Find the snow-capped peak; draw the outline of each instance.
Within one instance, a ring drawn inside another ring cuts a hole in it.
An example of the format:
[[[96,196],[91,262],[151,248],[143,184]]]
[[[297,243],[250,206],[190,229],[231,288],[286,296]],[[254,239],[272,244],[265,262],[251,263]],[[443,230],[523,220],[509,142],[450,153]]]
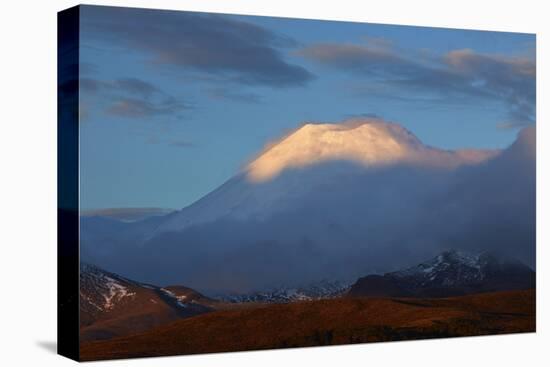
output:
[[[444,286],[456,285],[462,283],[476,281],[481,281],[485,276],[485,267],[490,260],[488,254],[484,253],[475,254],[454,250],[448,250],[429,260],[420,264],[404,270],[390,273],[391,276],[402,279],[407,278],[414,281],[417,286],[423,286],[429,283]]]
[[[229,218],[233,220],[264,220],[273,215],[292,207],[302,199],[315,192],[322,196],[324,188],[331,186],[337,191],[343,177],[363,176],[371,167],[397,165],[408,165],[420,168],[424,167],[437,168],[445,171],[461,165],[478,163],[495,155],[497,151],[475,150],[448,151],[427,146],[405,128],[397,124],[377,119],[351,119],[338,124],[322,123],[308,123],[284,138],[274,143],[249,164],[244,171],[239,173],[218,188],[191,205],[166,217],[143,241],[147,241],[161,233],[182,231],[191,226],[212,222],[221,218]],[[326,167],[320,165],[327,162]],[[289,174],[283,176],[283,171]],[[302,170],[291,171],[298,168]]]
[[[322,123],[307,123],[289,135],[272,143],[254,160],[247,166],[247,176],[251,182],[263,182],[272,179],[288,168],[296,168],[308,166],[327,161],[346,160],[368,166],[375,166],[386,165],[399,162],[451,167],[466,163],[476,163],[494,155],[494,152],[471,150],[456,151],[456,152],[440,150],[423,145],[421,141],[405,128],[397,124],[373,118],[369,119],[351,119],[338,124]]]

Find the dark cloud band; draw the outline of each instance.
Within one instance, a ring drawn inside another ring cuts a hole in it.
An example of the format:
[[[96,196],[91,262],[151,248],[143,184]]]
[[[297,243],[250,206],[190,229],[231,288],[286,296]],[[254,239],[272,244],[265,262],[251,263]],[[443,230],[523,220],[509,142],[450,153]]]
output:
[[[186,12],[178,12],[125,8],[97,7],[83,7],[82,30],[87,37],[93,37],[146,52],[150,55],[149,61],[154,64],[167,65],[208,73],[225,75],[230,80],[245,84],[262,85],[273,87],[289,87],[303,85],[312,79],[313,75],[301,66],[286,62],[280,49],[296,44],[293,40],[276,34],[268,30],[253,24],[216,15]]]

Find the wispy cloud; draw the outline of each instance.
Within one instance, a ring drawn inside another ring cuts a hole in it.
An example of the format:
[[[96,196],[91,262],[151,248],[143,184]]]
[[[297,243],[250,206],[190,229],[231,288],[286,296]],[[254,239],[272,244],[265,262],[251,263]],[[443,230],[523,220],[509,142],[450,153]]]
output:
[[[116,219],[118,220],[131,222],[155,216],[164,215],[170,213],[174,209],[160,208],[106,208],[102,209],[83,210],[79,213],[81,217],[93,217],[97,216]]]
[[[469,49],[455,50],[442,55],[435,56],[428,53],[420,54],[399,50],[387,42],[369,40],[368,44],[348,44],[328,43],[316,44],[300,49],[297,54],[315,63],[361,77],[364,85],[362,89],[372,95],[381,94],[385,97],[420,99],[447,101],[458,101],[470,103],[475,99],[491,100],[505,104],[509,113],[504,117],[500,127],[519,127],[533,123],[535,119],[535,93],[536,65],[532,58],[525,56],[514,56],[479,53]]]
[[[162,102],[152,102],[147,100],[131,98],[122,98],[112,103],[106,110],[107,113],[113,115],[130,118],[144,118],[154,116],[171,114],[179,111],[183,108],[182,104],[169,100]]]
[[[261,98],[258,94],[236,91],[238,90],[232,90],[225,88],[211,88],[207,90],[208,96],[213,99],[220,100],[227,100],[236,102],[249,103],[261,103]]]
[[[80,87],[86,91],[93,92],[98,92],[102,90],[108,90],[140,95],[144,97],[148,97],[155,93],[160,92],[160,90],[152,84],[136,78],[122,78],[106,81],[88,78],[80,78]]]
[[[170,142],[169,140],[169,145],[180,148],[186,148],[193,147],[195,144],[189,141],[183,140],[171,140]]]
[[[345,114],[343,117],[344,120],[359,119],[363,118],[372,119],[377,119],[384,120],[382,116],[378,114],[370,112],[361,112],[363,113],[349,114]]]
[[[108,105],[104,110],[105,113],[116,116],[127,118],[146,118],[150,117],[172,115],[190,107],[189,105],[164,92],[153,84],[137,78],[121,78],[107,81],[89,78],[80,78],[80,87],[83,92],[93,95],[106,97],[108,101]]]
[[[107,7],[82,7],[83,15],[82,30],[90,37],[95,37],[108,42],[144,52],[149,56],[148,61],[153,64],[181,68],[203,73],[222,75],[232,81],[245,84],[262,85],[277,88],[303,85],[312,79],[313,75],[304,68],[286,61],[282,50],[296,45],[295,41],[253,24],[218,15],[198,13]]]
[[[146,141],[147,144],[155,145],[159,144],[161,145],[165,145],[178,148],[190,148],[195,146],[197,145],[193,142],[189,140],[182,139],[164,138],[160,138],[157,136],[149,136]]]

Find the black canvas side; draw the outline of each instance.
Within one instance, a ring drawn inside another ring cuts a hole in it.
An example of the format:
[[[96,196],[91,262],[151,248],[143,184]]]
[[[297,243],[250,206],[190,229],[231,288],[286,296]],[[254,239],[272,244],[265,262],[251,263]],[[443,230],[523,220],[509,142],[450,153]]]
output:
[[[58,354],[79,361],[79,218],[78,214],[79,202],[79,25],[79,6],[58,13],[58,214],[58,266],[57,270],[58,306],[57,340]]]

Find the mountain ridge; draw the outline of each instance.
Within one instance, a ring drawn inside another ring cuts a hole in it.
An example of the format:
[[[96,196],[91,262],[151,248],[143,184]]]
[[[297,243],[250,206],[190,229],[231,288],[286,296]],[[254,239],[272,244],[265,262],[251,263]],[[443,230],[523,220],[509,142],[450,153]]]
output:
[[[390,272],[381,275],[371,274],[359,279],[351,287],[347,295],[354,296],[428,297],[445,297],[496,291],[529,289],[535,287],[535,272],[529,267],[514,259],[500,258],[486,251],[474,253],[452,250],[447,250],[432,258],[417,265],[402,270]]]
[[[142,331],[180,319],[189,317],[208,312],[212,310],[213,301],[188,288],[184,290],[179,287],[160,287],[135,281],[105,270],[95,265],[83,262],[80,266],[79,296],[80,302],[80,336],[82,341],[91,340],[106,339]]]

